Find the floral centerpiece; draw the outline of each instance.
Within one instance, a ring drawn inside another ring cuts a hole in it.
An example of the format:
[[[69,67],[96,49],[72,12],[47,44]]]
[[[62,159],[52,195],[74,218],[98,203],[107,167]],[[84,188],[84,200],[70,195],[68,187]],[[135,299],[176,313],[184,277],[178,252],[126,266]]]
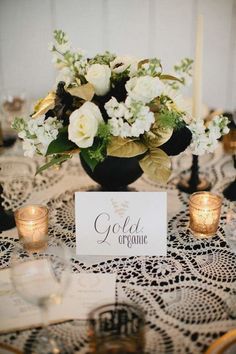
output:
[[[81,50],[74,52],[66,35],[63,31],[54,31],[54,43],[50,46],[53,56],[53,60],[59,72],[54,90],[36,104],[33,114],[28,118],[16,118],[13,125],[23,140],[24,155],[32,157],[36,154],[47,156],[48,162],[38,169],[38,173],[55,164],[60,164],[71,158],[76,153],[80,153],[82,164],[91,177],[102,184],[111,184],[113,188],[128,184],[140,176],[142,172],[146,173],[150,178],[162,183],[167,181],[171,172],[171,164],[169,156],[178,154],[191,144],[193,146],[199,137],[196,131],[204,129],[195,123],[191,127],[191,118],[184,105],[179,92],[180,88],[186,83],[186,79],[191,76],[192,59],[183,59],[179,65],[175,66],[175,75],[164,74],[160,60],[156,58],[140,60],[129,57],[120,57],[108,52],[88,59]],[[215,125],[219,136],[223,131],[227,123],[224,117],[219,117]],[[103,183],[103,174],[108,174]],[[128,166],[133,166],[131,170],[125,170]]]

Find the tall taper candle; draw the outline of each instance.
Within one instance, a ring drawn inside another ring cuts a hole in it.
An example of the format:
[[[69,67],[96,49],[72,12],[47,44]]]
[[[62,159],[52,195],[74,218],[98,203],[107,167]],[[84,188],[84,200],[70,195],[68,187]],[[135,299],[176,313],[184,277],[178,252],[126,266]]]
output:
[[[197,19],[196,41],[195,54],[194,66],[193,79],[193,97],[192,114],[193,118],[198,119],[202,118],[202,63],[203,41],[203,16],[199,15]]]

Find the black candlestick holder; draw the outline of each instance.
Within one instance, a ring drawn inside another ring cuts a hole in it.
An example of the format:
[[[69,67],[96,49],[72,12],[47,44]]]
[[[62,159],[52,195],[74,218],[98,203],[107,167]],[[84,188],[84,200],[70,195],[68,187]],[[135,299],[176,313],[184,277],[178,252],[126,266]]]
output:
[[[226,187],[223,192],[224,197],[231,201],[236,201],[236,179]],[[236,170],[236,155],[234,153],[233,157],[234,167]]]
[[[3,188],[1,184],[0,185],[0,232],[5,231],[11,229],[15,227],[15,223],[14,214],[11,210],[5,210],[5,209],[3,205],[3,196],[2,198]]]
[[[198,155],[192,155],[192,164],[191,168],[190,177],[182,178],[177,185],[177,186],[179,190],[190,194],[199,191],[209,191],[211,188],[211,183],[205,178],[199,177],[199,170]]]

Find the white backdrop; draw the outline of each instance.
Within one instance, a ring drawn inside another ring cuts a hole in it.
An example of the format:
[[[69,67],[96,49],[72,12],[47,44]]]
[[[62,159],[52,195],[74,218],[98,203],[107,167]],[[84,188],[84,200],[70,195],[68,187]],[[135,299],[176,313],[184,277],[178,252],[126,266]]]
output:
[[[0,86],[2,90],[14,87],[18,87],[32,97],[44,96],[54,82],[55,73],[51,60],[51,55],[48,49],[48,44],[52,39],[52,33],[55,28],[65,30],[71,39],[75,48],[79,47],[85,49],[89,55],[108,50],[121,54],[129,54],[144,58],[156,56],[161,58],[164,68],[169,69],[182,58],[194,56],[196,16],[201,12],[204,16],[203,94],[205,103],[212,107],[222,108],[231,110],[236,108],[236,0],[39,0],[0,0]]]

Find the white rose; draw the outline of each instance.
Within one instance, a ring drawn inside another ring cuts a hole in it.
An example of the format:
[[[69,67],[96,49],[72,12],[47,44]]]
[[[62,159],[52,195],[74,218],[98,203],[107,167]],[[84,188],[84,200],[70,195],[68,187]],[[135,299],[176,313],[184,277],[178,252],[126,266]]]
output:
[[[130,76],[135,75],[133,74],[137,71],[138,63],[137,59],[127,56],[123,56],[125,57],[116,57],[110,64],[111,69],[113,72],[118,74],[123,72],[127,69],[129,70]]]
[[[160,95],[164,87],[164,85],[158,77],[142,76],[140,77],[135,77],[130,79],[126,84],[126,89],[129,95],[133,100],[138,101],[145,103],[147,103],[151,101],[156,97]]]
[[[85,76],[87,81],[92,84],[95,90],[96,95],[101,96],[105,95],[109,90],[110,88],[110,83],[111,71],[108,65],[94,64],[89,67],[86,75]]]
[[[85,102],[80,108],[76,110],[70,115],[69,120],[70,121],[68,129],[68,134],[69,140],[73,141],[76,145],[82,148],[86,148],[92,146],[94,138],[96,135],[98,129],[99,123],[103,121],[101,113],[98,107],[94,103],[90,102]]]

